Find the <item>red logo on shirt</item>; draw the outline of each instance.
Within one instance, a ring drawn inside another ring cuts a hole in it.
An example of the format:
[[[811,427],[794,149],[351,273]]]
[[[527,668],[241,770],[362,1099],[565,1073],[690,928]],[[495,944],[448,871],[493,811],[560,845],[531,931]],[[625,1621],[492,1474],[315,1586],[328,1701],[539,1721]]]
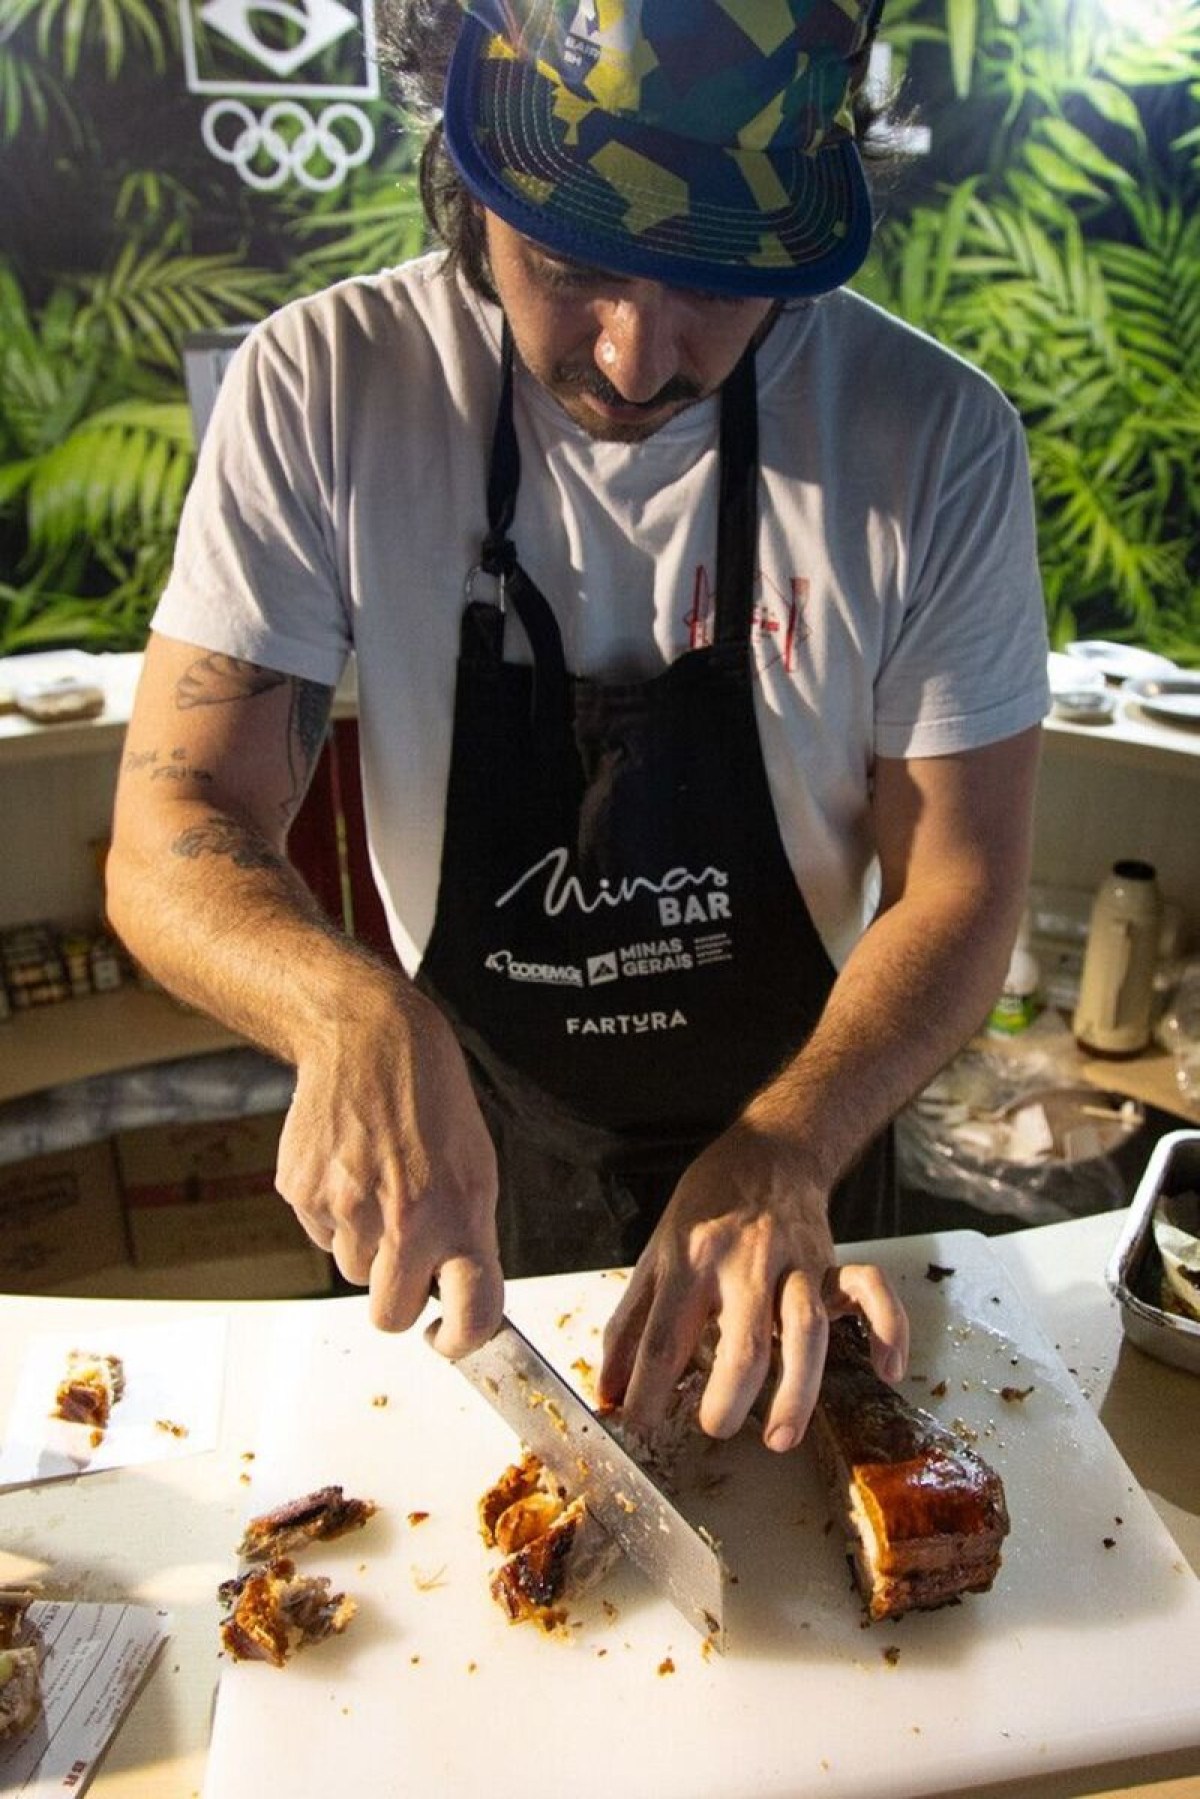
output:
[[[754,598],[753,635],[768,646],[763,662],[764,667],[781,661],[786,673],[794,672],[796,647],[808,634],[804,619],[809,593],[808,577],[791,576],[787,592],[782,591],[759,570]],[[691,649],[706,647],[712,642],[715,612],[715,599],[706,567],[698,564],[694,575],[691,607],[684,617]]]

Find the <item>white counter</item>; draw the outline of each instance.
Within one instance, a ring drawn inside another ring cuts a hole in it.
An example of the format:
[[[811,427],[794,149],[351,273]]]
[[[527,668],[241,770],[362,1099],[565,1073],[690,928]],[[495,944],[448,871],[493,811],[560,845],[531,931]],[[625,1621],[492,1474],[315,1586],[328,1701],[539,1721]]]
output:
[[[174,1636],[112,1747],[92,1789],[98,1799],[195,1799],[201,1788],[218,1665],[216,1586],[232,1569],[231,1553],[247,1507],[259,1377],[270,1327],[285,1308],[338,1306],[358,1301],[183,1303],[9,1297],[3,1300],[5,1353],[0,1360],[0,1418],[11,1401],[24,1343],[36,1333],[67,1328],[85,1334],[123,1321],[174,1318],[198,1309],[225,1312],[230,1320],[229,1375],[220,1444],[214,1452],[155,1466],[124,1469],[7,1492],[0,1500],[0,1580],[39,1579],[49,1595],[166,1605],[174,1616]],[[1052,1338],[1191,1566],[1200,1574],[1200,1381],[1153,1361],[1123,1342],[1118,1314],[1103,1285],[1103,1266],[1124,1214],[1105,1215],[990,1239],[1033,1312]],[[1200,1794],[1200,1742],[1194,1753],[1021,1784],[1020,1799],[1066,1799],[1067,1795],[1128,1793],[1172,1799]],[[980,1799],[1018,1799],[1015,1788],[977,1788]]]

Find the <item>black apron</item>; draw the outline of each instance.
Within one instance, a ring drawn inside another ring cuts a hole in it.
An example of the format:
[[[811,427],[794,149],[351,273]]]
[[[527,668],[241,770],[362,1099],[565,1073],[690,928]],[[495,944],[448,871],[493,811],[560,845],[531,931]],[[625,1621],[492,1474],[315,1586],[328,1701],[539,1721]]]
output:
[[[555,613],[521,568],[510,535],[521,470],[512,406],[513,350],[507,332],[488,486],[489,527],[463,614],[437,914],[417,982],[454,1025],[500,1158],[500,1244],[508,1276],[615,1265],[636,1259],[685,1167],[802,1044],[819,1017],[835,975],[780,841],[755,721],[751,638],[757,527],[757,404],[753,353],[749,350],[722,390],[715,622],[712,645],[689,651],[646,682],[608,684],[568,673]],[[842,1240],[890,1234],[895,1228],[890,1136],[884,1135],[834,1194],[833,1229]],[[532,650],[532,666],[503,660],[507,611],[515,612]],[[492,598],[473,597],[476,572],[493,577]]]

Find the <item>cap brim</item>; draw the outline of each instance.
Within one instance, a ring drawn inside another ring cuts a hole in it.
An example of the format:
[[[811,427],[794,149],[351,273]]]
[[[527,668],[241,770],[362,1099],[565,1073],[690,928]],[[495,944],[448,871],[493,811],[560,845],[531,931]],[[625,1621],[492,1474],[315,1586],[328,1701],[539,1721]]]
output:
[[[446,148],[472,196],[522,234],[578,261],[678,286],[747,297],[802,297],[827,292],[849,281],[869,252],[872,229],[871,204],[857,147],[849,137],[833,140],[811,155],[792,150],[738,151],[673,138],[594,107],[583,107],[568,121],[555,112],[555,85],[526,61],[490,54],[493,38],[469,14],[464,20],[447,79],[444,130]]]

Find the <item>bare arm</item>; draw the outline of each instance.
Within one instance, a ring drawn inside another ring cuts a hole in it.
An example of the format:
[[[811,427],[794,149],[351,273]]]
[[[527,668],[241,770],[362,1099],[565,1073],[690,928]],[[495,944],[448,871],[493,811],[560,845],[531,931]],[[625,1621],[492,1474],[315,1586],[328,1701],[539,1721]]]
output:
[[[878,763],[872,807],[883,882],[879,912],[839,974],[821,1019],[805,1046],[686,1171],[609,1324],[600,1389],[637,1423],[653,1424],[710,1318],[720,1321],[721,1339],[700,1412],[703,1428],[720,1437],[738,1430],[765,1381],[775,1337],[779,1340],[781,1373],[763,1433],[772,1447],[787,1449],[803,1435],[817,1396],[831,1315],[859,1307],[871,1325],[876,1368],[889,1379],[902,1372],[907,1352],[907,1319],[880,1269],[861,1265],[838,1268],[827,1217],[830,1191],[876,1134],[958,1049],[983,1020],[1001,985],[1028,879],[1039,732],[1034,730],[981,750],[934,759]]]
[[[500,1316],[501,1282],[494,1231],[495,1163],[456,1042],[440,1015],[405,978],[334,928],[285,857],[286,835],[307,788],[329,723],[330,689],[157,636],[148,647],[118,787],[107,899],[113,923],[136,956],[168,988],[297,1068],[296,1093],[281,1140],[277,1185],[315,1241],[332,1251],[347,1278],[370,1287],[374,1322],[386,1328],[405,1328],[416,1319],[436,1277],[442,1289],[443,1321],[437,1345],[453,1354],[484,1338]]]

